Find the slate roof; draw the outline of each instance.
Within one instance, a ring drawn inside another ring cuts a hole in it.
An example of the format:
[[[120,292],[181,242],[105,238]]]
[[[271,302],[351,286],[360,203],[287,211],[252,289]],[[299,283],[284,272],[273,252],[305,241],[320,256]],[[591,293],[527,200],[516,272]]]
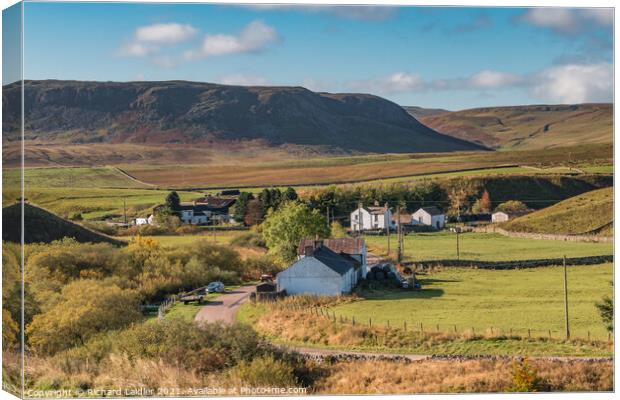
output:
[[[436,215],[441,215],[444,213],[436,207],[434,206],[430,206],[428,207],[422,207],[421,210],[423,210],[429,214],[433,216]]]
[[[384,214],[389,209],[386,207],[373,206],[371,207],[363,207],[371,214]]]
[[[323,246],[327,247],[336,253],[357,254],[361,254],[365,245],[364,239],[360,238],[337,238],[333,239],[322,239]],[[298,255],[305,255],[305,247],[314,247],[314,239],[308,238],[301,240],[298,249]]]
[[[197,205],[204,205],[212,209],[217,209],[228,208],[233,205],[237,200],[233,198],[220,197],[212,196],[207,196],[195,200],[194,203]]]
[[[340,275],[344,275],[354,268],[355,268],[354,262],[349,261],[349,256],[345,257],[335,252],[324,246],[322,246],[314,250],[314,253],[310,256],[316,259]]]

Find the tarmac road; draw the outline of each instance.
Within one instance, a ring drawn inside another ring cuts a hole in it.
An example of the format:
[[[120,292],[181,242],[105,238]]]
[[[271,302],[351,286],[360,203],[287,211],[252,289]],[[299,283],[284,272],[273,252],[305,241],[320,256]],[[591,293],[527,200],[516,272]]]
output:
[[[243,286],[233,291],[224,293],[215,300],[211,300],[196,314],[195,319],[196,322],[203,322],[210,323],[219,321],[228,324],[233,324],[236,320],[236,314],[240,305],[249,299],[250,293],[255,290],[255,286]]]

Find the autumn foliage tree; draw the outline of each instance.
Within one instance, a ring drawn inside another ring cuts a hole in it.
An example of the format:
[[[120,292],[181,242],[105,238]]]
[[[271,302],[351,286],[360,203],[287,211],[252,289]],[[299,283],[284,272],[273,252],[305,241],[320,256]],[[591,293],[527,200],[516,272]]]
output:
[[[490,196],[487,190],[484,190],[484,191],[480,199],[477,200],[474,204],[471,210],[475,213],[490,213],[492,209],[492,205],[491,203]]]

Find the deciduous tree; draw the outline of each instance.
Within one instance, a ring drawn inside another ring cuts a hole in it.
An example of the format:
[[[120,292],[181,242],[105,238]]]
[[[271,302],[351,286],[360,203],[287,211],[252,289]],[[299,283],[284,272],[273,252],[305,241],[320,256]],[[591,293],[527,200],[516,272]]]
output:
[[[309,237],[314,237],[327,238],[330,234],[330,230],[327,224],[327,219],[317,210],[312,210],[304,204],[293,202],[286,202],[276,211],[270,211],[265,221],[262,225],[263,229],[263,234],[270,254],[283,263],[289,263],[295,259],[297,247],[301,239]]]

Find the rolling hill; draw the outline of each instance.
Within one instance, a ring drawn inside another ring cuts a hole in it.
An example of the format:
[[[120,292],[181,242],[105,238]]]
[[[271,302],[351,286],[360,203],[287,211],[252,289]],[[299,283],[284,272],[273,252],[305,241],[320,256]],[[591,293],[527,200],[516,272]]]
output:
[[[400,106],[382,98],[367,94],[347,94],[316,93],[301,87],[250,87],[179,81],[151,82],[98,82],[45,80],[41,81],[24,81],[26,140],[37,143],[92,143],[187,144],[204,147],[225,143],[256,141],[270,146],[287,145],[321,146],[359,152],[443,152],[484,149],[483,146],[436,132],[420,123]],[[11,136],[20,120],[20,85],[10,84],[3,87],[3,132],[6,139],[17,139]]]
[[[587,192],[560,202],[554,205],[515,219],[504,224],[503,228],[510,231],[557,234],[590,234],[613,235],[613,186],[602,189]]]
[[[580,104],[578,105],[538,105],[480,108],[420,116],[420,121],[432,129],[454,137],[474,142],[495,149],[535,149],[572,146],[587,143],[611,143],[613,139],[613,104]]]
[[[125,243],[99,233],[90,230],[82,226],[66,220],[41,208],[25,203],[24,208],[24,243],[47,243],[67,237],[72,238],[79,242],[86,242],[99,243],[103,242],[118,245],[124,245]],[[5,241],[20,243],[21,239],[21,205],[18,203],[2,208],[2,240]]]

